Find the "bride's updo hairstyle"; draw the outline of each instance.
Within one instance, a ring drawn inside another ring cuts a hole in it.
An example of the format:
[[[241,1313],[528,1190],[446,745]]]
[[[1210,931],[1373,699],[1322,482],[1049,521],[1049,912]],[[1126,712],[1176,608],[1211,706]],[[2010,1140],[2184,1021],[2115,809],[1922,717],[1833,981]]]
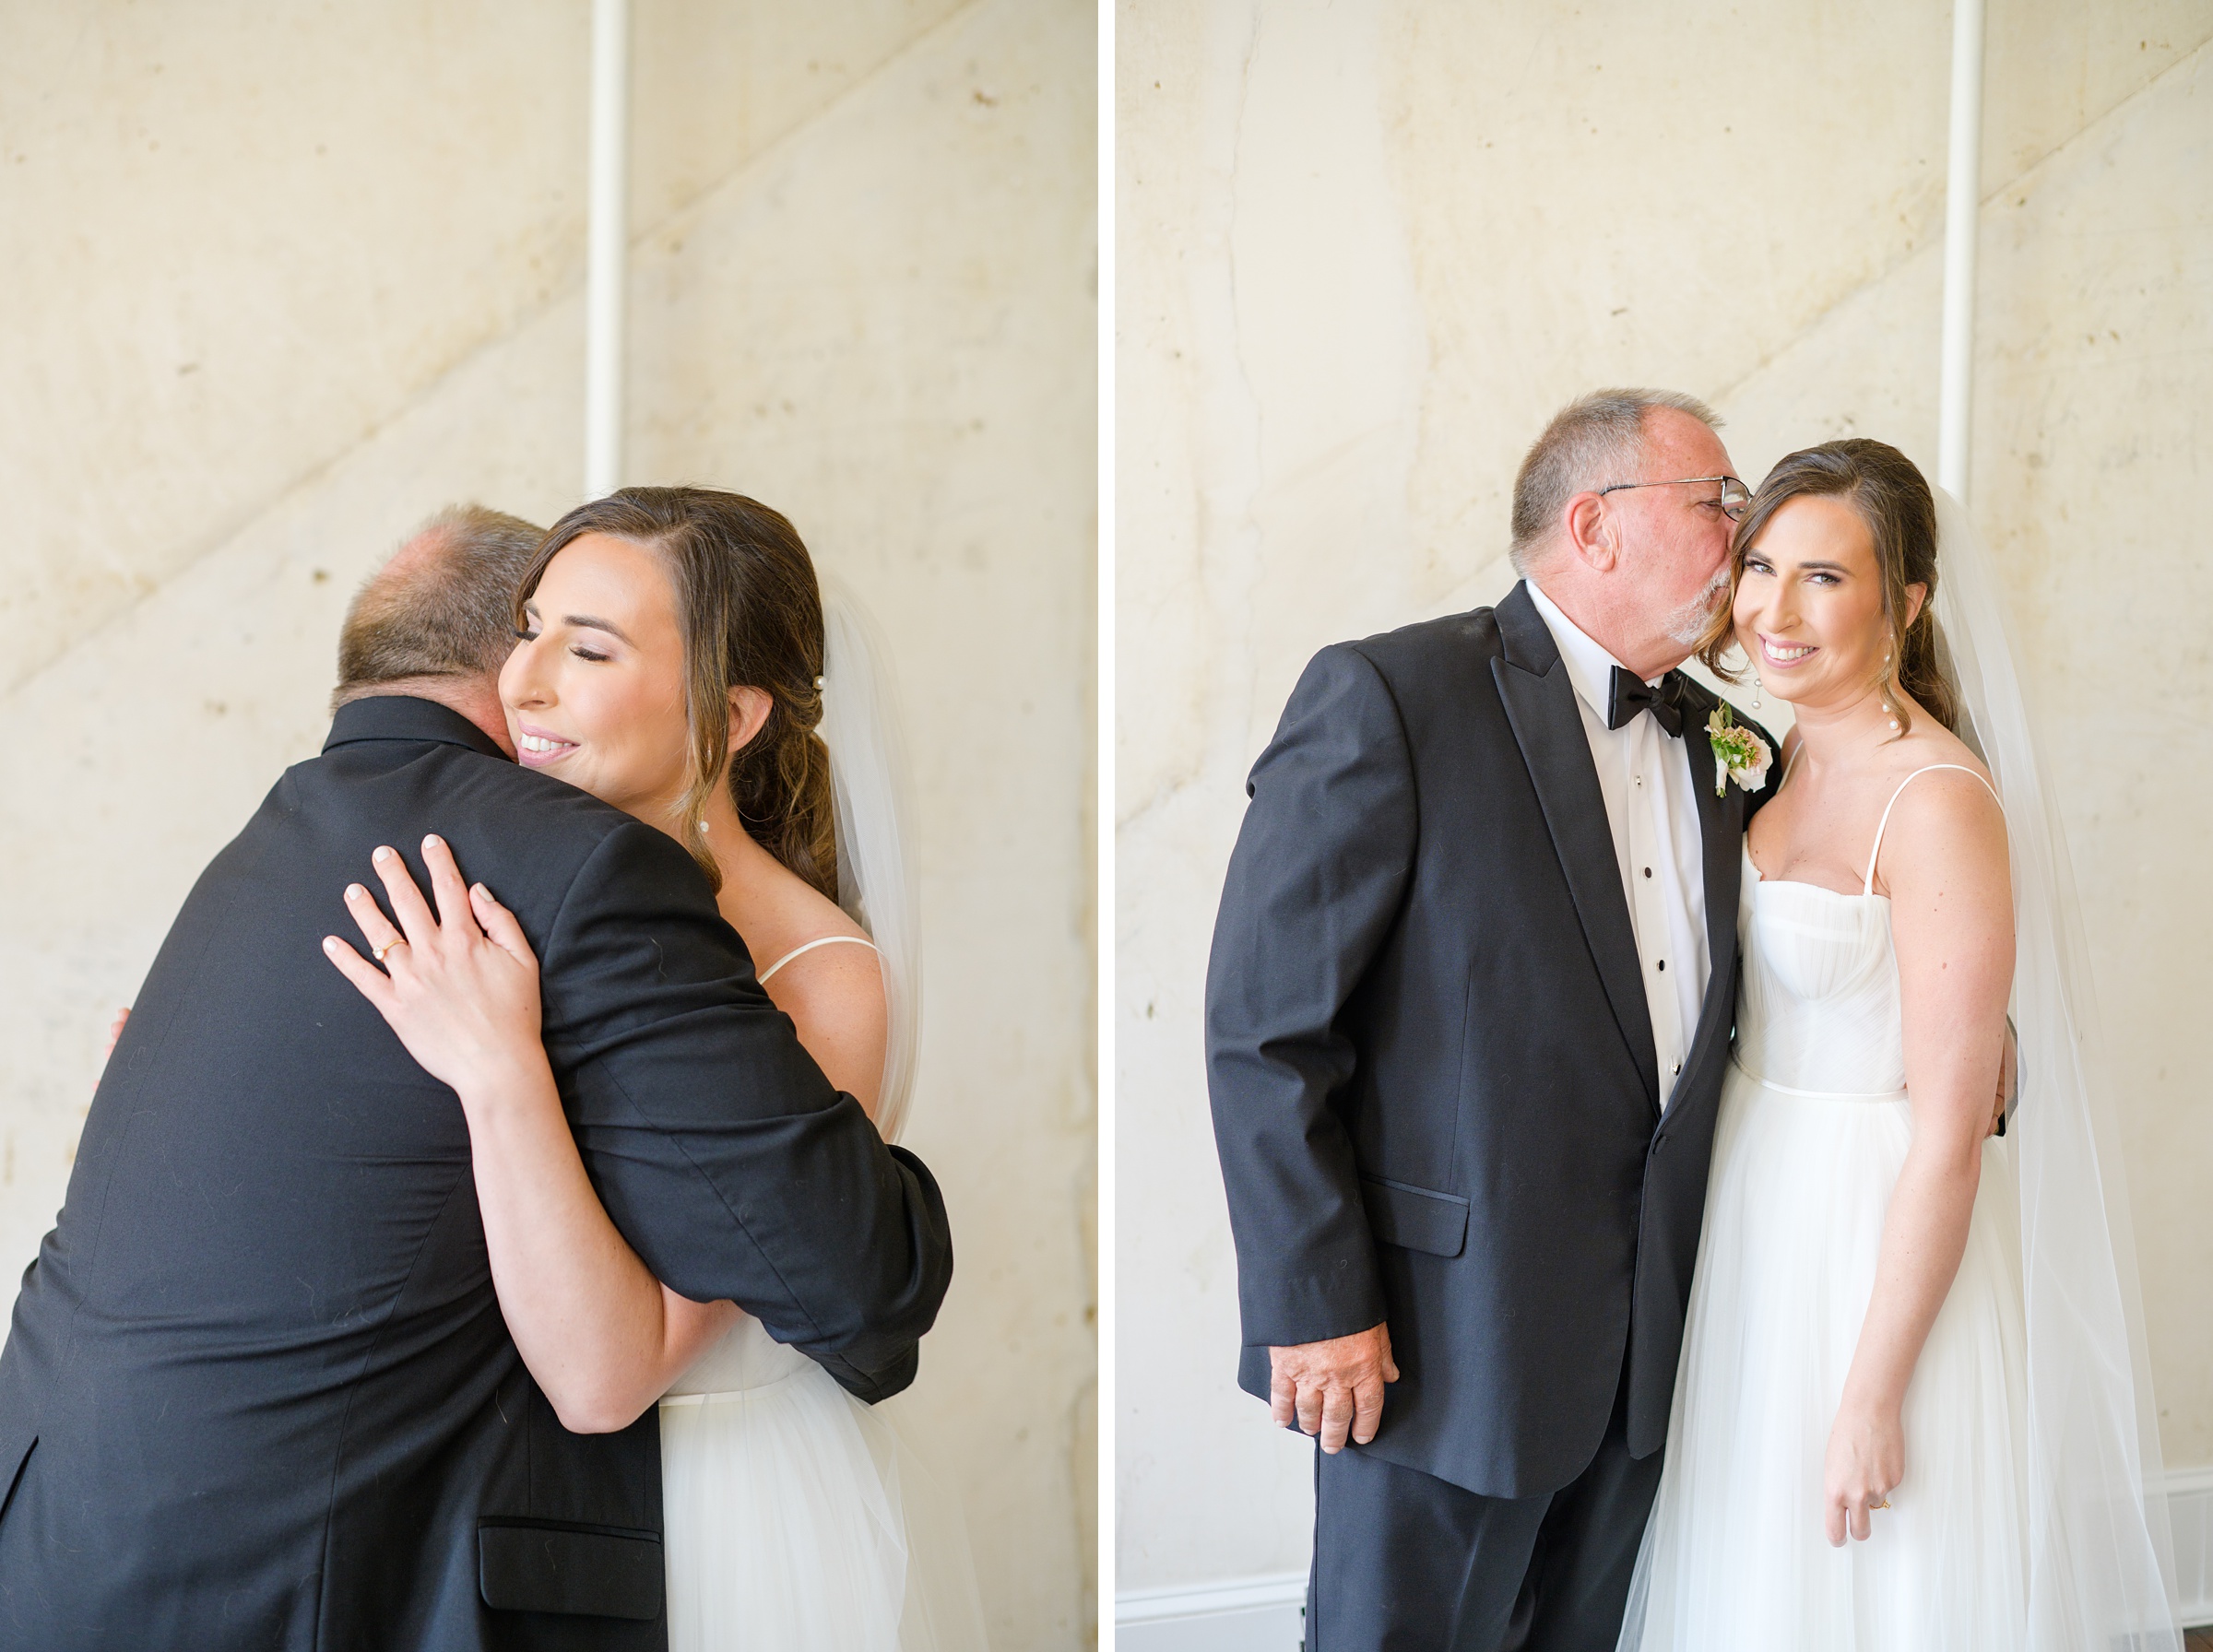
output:
[[[681,841],[718,891],[722,874],[706,841],[702,818],[716,785],[727,784],[747,832],[788,868],[834,903],[838,895],[832,777],[828,751],[816,731],[822,716],[824,624],[820,589],[809,552],[787,517],[742,495],[699,488],[628,488],[573,510],[552,526],[524,574],[515,599],[517,619],[556,554],[584,534],[604,534],[653,549],[666,560],[674,590],[679,630],[684,640],[689,762],[680,809]],[[751,743],[730,758],[729,690],[740,686],[759,689],[772,700],[769,715]]]
[[[1883,586],[1885,620],[1900,689],[1948,729],[1958,732],[1957,697],[1942,665],[1941,642],[1934,617],[1938,579],[1936,515],[1933,493],[1918,467],[1898,449],[1869,438],[1847,438],[1792,453],[1774,466],[1757,489],[1733,538],[1731,603],[1722,605],[1697,648],[1698,657],[1726,681],[1740,681],[1744,672],[1723,666],[1723,657],[1736,646],[1733,608],[1747,554],[1775,513],[1793,499],[1820,496],[1841,498],[1852,507],[1869,530]],[[1910,626],[1901,622],[1912,607],[1909,586],[1924,585],[1923,604]],[[1891,702],[1899,735],[1911,726],[1907,707]],[[1888,676],[1879,676],[1868,686],[1888,691]]]

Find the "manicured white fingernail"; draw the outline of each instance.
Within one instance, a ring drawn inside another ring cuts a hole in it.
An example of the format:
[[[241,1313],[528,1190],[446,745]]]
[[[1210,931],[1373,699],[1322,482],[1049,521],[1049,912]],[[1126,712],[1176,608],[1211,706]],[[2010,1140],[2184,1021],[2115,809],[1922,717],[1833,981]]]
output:
[[[335,954],[338,950],[341,944],[336,937],[325,937],[323,942],[323,948],[326,953]]]
[[[440,845],[441,840],[434,834],[429,834],[423,839],[423,845],[425,849]]]
[[[373,860],[381,863],[393,857],[395,853],[389,846],[380,846],[373,853]]]
[[[364,886],[358,883],[349,884],[346,891],[347,899],[366,898],[367,892]]]

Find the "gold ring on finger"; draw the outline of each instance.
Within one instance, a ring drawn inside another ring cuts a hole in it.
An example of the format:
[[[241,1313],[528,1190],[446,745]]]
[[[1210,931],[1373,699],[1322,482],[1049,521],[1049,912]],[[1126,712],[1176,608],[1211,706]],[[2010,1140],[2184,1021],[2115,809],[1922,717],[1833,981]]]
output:
[[[408,943],[405,937],[397,938],[380,948],[373,949],[373,956],[379,964],[383,964],[388,953],[399,947],[407,946]]]
[[[1876,1510],[1888,1510],[1891,1506],[1886,1496],[1882,1502],[1869,1506],[1871,1511]]]

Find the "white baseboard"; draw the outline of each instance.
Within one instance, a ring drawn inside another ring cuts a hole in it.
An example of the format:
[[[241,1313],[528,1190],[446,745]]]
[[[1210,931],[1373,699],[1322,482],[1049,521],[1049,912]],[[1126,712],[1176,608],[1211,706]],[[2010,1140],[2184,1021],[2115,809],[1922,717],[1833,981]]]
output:
[[[1300,1652],[1304,1640],[1304,1611],[1307,1575],[1302,1572],[1121,1592],[1116,1599],[1116,1652]]]
[[[1117,1596],[1115,1645],[1118,1652],[1298,1652],[1303,1645],[1303,1610],[1307,1578],[1304,1573],[1284,1574],[1128,1591]],[[2213,1625],[2213,1468],[2170,1470],[2165,1477],[2183,1622],[2195,1626]]]

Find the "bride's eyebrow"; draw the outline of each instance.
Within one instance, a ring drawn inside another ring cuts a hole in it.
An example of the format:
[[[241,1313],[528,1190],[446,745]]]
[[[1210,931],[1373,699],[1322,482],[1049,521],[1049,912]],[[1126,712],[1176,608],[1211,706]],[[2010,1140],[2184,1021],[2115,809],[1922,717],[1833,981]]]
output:
[[[607,632],[625,643],[634,647],[634,643],[617,626],[609,620],[590,616],[579,615],[563,616],[563,623],[574,628],[598,630]]]

